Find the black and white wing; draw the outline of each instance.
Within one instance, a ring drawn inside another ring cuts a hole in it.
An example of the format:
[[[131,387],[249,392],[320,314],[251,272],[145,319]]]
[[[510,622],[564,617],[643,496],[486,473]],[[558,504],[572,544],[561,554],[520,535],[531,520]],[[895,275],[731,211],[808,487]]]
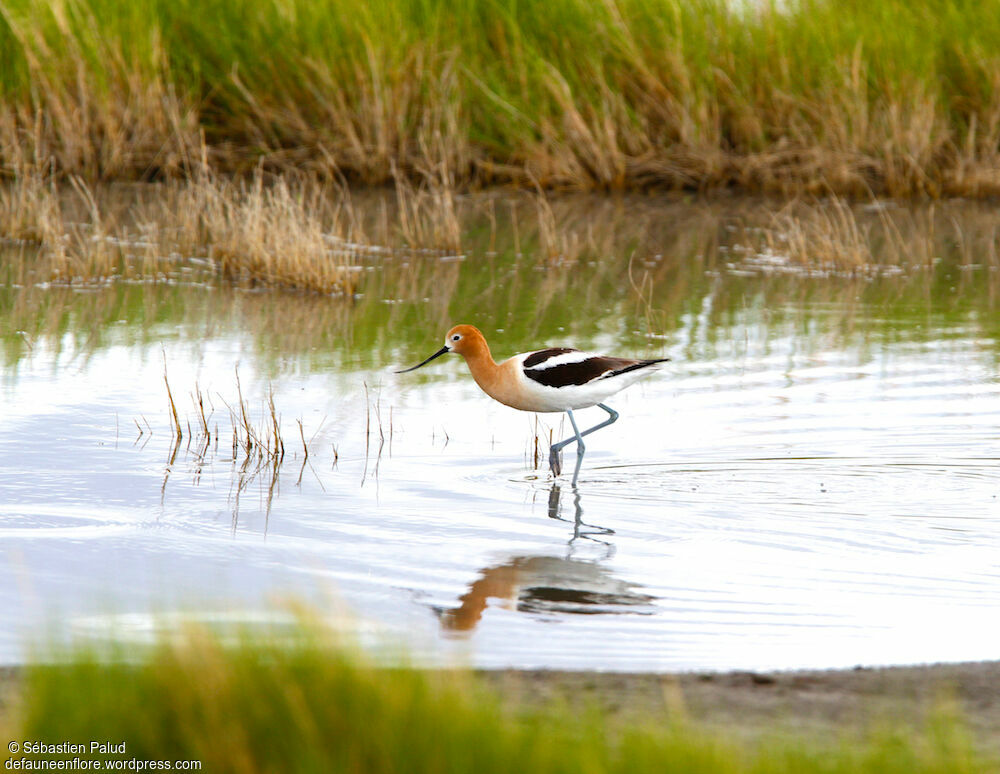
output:
[[[637,360],[611,357],[567,348],[552,348],[531,353],[523,360],[522,367],[525,376],[539,384],[555,388],[585,385],[647,367],[663,361],[662,359],[650,360]]]

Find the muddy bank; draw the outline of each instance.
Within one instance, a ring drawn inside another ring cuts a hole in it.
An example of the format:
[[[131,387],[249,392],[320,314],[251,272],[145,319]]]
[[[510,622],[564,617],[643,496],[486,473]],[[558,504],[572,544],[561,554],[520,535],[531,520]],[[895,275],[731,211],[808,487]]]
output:
[[[746,738],[775,733],[793,733],[808,738],[832,733],[859,734],[887,726],[922,727],[931,713],[956,706],[981,749],[993,755],[1000,753],[1000,661],[953,664],[821,671],[658,674],[644,673],[611,673],[514,670],[476,673],[485,683],[497,687],[508,701],[533,705],[555,700],[575,707],[595,704],[624,723],[638,719],[654,723],[667,719],[671,712],[680,711],[697,724]]]

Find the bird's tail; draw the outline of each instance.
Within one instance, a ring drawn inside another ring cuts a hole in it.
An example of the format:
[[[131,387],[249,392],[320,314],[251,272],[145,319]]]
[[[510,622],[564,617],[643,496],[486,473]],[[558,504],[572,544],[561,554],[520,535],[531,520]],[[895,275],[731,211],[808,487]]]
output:
[[[655,365],[660,363],[669,361],[671,358],[663,358],[659,359],[651,359],[639,361],[623,368],[615,370],[606,374],[603,378],[615,376]]]

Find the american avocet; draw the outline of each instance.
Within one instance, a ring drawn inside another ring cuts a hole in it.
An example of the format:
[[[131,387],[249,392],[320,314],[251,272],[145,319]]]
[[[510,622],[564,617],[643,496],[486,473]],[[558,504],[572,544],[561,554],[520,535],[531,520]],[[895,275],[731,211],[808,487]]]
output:
[[[442,348],[418,365],[398,372],[405,373],[416,369],[449,352],[458,353],[464,357],[474,379],[481,389],[497,401],[519,410],[534,412],[567,412],[575,435],[551,446],[549,461],[553,474],[557,476],[561,473],[561,450],[570,443],[577,442],[577,462],[572,481],[575,487],[585,451],[583,437],[615,422],[619,416],[617,412],[601,402],[650,373],[669,358],[639,360],[610,357],[568,348],[553,348],[518,354],[498,364],[494,360],[483,334],[472,325],[458,325],[449,330]],[[578,429],[573,410],[597,405],[609,414],[608,419],[582,432]]]

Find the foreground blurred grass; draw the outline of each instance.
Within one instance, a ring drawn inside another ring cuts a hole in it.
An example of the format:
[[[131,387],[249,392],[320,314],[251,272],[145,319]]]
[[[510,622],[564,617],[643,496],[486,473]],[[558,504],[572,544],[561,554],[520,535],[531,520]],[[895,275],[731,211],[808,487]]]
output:
[[[198,759],[206,771],[511,772],[827,772],[949,772],[986,772],[996,764],[977,756],[960,722],[940,716],[923,731],[884,732],[863,740],[833,739],[825,743],[777,736],[745,745],[698,729],[679,716],[659,719],[638,716],[624,724],[597,707],[548,706],[535,708],[504,702],[467,673],[374,667],[307,626],[279,644],[247,639],[224,647],[217,638],[195,630],[125,662],[76,652],[55,665],[37,665],[28,669],[9,738],[52,742],[95,739],[126,740],[128,757],[155,760]]]
[[[1000,3],[993,0],[731,2],[727,0],[464,0],[263,0],[249,4],[217,0],[0,0],[0,158],[8,168],[31,161],[98,178],[180,174],[201,159],[204,140],[211,163],[234,170],[261,159],[375,183],[398,173],[435,179],[590,187],[687,187],[739,186],[754,189],[983,195],[1000,192]]]

